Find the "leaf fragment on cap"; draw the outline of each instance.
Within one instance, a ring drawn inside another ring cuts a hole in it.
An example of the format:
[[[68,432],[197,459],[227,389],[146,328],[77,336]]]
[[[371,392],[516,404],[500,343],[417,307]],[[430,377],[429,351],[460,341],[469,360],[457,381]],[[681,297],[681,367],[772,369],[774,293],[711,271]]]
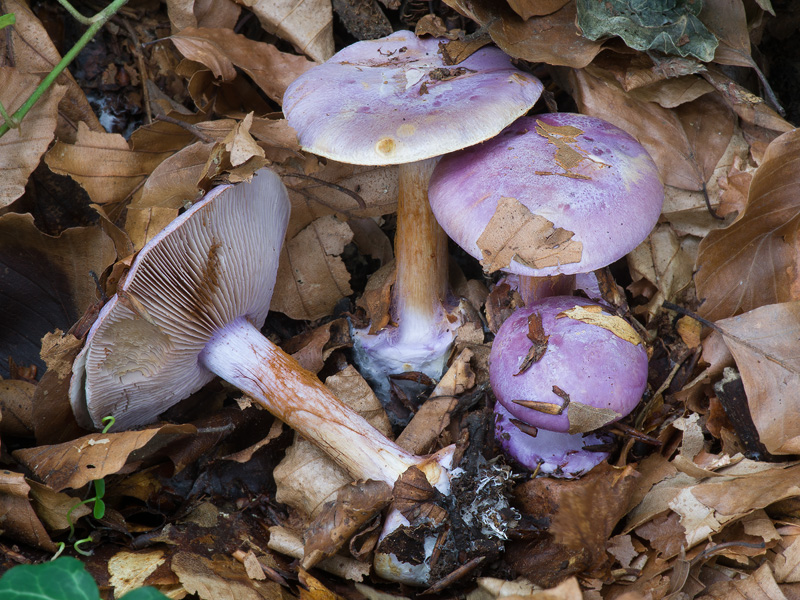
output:
[[[568,416],[569,424],[569,428],[568,433],[572,434],[589,432],[597,429],[622,417],[622,415],[610,409],[604,408],[598,408],[578,402],[572,401],[569,406]]]
[[[573,239],[574,232],[555,227],[553,223],[542,216],[534,214],[515,198],[504,197],[499,201],[497,209],[481,235],[477,240],[477,244],[483,254],[482,265],[490,273],[509,266],[512,260],[531,268],[538,269],[579,262],[582,256],[583,244]]]
[[[598,306],[576,306],[573,308],[558,314],[556,318],[562,318],[566,317],[589,324],[598,326],[608,330],[618,337],[634,345],[638,345],[643,342],[631,325],[621,317],[603,312],[602,307]]]

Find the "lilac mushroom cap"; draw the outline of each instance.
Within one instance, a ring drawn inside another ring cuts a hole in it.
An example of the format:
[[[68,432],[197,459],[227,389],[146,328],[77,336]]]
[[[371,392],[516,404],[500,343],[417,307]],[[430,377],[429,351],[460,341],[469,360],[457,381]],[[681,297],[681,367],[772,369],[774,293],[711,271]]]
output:
[[[289,213],[288,195],[277,174],[262,168],[250,183],[218,186],[162,230],[140,252],[118,293],[104,306],[87,337],[86,344],[73,365],[70,399],[79,423],[85,427],[100,426],[104,416],[115,416],[115,429],[124,429],[151,422],[161,413],[207,384],[216,376],[197,359],[215,332],[241,317],[260,329],[267,317]]]
[[[439,48],[440,38],[418,38],[413,32],[402,30],[380,39],[357,42],[343,49],[326,62],[304,73],[287,88],[283,100],[283,111],[290,125],[297,131],[300,146],[315,154],[350,164],[385,165],[408,163],[438,156],[489,139],[536,104],[543,88],[539,79],[512,66],[510,57],[495,47],[484,47],[456,66],[444,64]]]
[[[497,400],[516,418],[532,426],[550,431],[576,433],[590,431],[606,423],[611,423],[629,414],[638,403],[646,388],[648,369],[647,352],[632,327],[619,317],[603,312],[602,305],[577,297],[557,296],[540,300],[518,310],[502,324],[496,336],[489,357],[490,382]],[[549,336],[543,357],[520,373],[521,367],[532,346],[529,336],[529,315],[540,314],[544,334]],[[548,414],[520,403],[541,403],[547,405],[564,405],[564,399],[554,391],[554,385],[569,396],[569,404],[562,414]],[[600,317],[601,324],[591,324],[573,314],[575,307],[585,307]]]
[[[611,436],[594,434],[573,434],[554,432],[540,429],[535,437],[523,432],[510,420],[514,418],[499,401],[495,406],[495,438],[504,452],[520,464],[533,471],[538,469],[538,473],[564,478],[576,478],[586,473],[609,457],[610,452],[586,450],[586,446],[604,444],[610,441]]]
[[[491,271],[499,269],[521,275],[538,277],[587,272],[608,265],[631,251],[647,237],[659,218],[665,193],[654,163],[644,148],[626,132],[598,118],[568,113],[554,113],[519,119],[495,137],[479,145],[442,157],[434,172],[429,187],[429,199],[436,218],[450,237]],[[538,228],[530,225],[521,230],[522,220],[508,212],[505,224],[497,207],[506,211],[519,210],[541,217]],[[505,259],[497,255],[497,247],[504,247]],[[547,248],[548,240],[560,239],[555,246]],[[486,229],[494,218],[495,223],[490,231]],[[542,245],[544,250],[530,253]]]

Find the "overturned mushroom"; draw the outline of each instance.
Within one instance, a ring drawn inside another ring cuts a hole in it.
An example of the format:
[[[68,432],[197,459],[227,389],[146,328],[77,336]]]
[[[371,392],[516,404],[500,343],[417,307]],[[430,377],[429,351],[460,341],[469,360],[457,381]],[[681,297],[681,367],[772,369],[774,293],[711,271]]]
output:
[[[449,493],[449,466],[452,456],[452,446],[428,457],[414,456],[383,436],[359,415],[341,403],[318,379],[259,332],[267,316],[276,274],[280,249],[288,221],[289,205],[285,188],[274,173],[262,169],[251,183],[217,187],[163,230],[140,251],[118,293],[107,303],[87,336],[86,345],[74,363],[70,394],[74,412],[84,427],[99,427],[104,416],[114,416],[117,430],[154,421],[160,413],[202,387],[217,375],[232,383],[325,452],[355,479],[381,480],[391,486],[411,467],[419,469],[432,487],[445,494]],[[406,577],[389,556],[376,563],[377,573],[388,578]],[[417,568],[416,576],[426,578],[426,572]]]
[[[440,377],[460,320],[447,287],[447,239],[431,213],[426,194],[428,180],[439,155],[475,144],[492,137],[534,105],[543,87],[535,77],[512,67],[510,58],[497,48],[483,48],[455,67],[444,64],[437,39],[420,39],[408,31],[398,31],[385,38],[359,42],[342,50],[326,62],[302,75],[289,86],[283,100],[283,110],[290,125],[296,129],[301,146],[310,152],[342,162],[366,165],[400,165],[400,185],[395,243],[396,269],[388,327],[373,323],[371,330],[355,330],[356,356],[363,374],[372,381],[384,402],[388,394],[387,374],[418,370],[435,379]]]

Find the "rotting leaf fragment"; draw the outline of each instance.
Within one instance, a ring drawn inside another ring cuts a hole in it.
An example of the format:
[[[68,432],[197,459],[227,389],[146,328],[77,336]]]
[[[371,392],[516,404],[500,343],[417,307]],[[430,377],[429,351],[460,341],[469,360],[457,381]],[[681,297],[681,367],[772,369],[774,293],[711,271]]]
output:
[[[576,306],[573,308],[558,314],[556,318],[562,318],[566,317],[589,324],[598,326],[608,330],[621,339],[629,342],[634,345],[638,345],[642,343],[641,339],[630,324],[619,316],[613,315],[603,312],[602,307],[598,306]]]
[[[533,313],[528,318],[528,332],[527,336],[532,344],[526,356],[522,362],[519,371],[514,375],[518,375],[524,372],[534,363],[538,362],[544,355],[546,351],[549,338],[545,333],[543,328],[541,314],[539,313]]]

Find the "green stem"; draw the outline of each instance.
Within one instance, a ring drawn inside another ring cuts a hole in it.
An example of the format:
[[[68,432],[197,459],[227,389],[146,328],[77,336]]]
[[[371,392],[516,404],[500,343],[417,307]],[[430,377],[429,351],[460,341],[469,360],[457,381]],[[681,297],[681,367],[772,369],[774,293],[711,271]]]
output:
[[[93,21],[93,17],[86,17],[79,12],[66,0],[58,0],[59,4],[75,19],[82,24],[87,26],[91,25]]]
[[[128,0],[113,0],[107,7],[90,19],[92,23],[84,34],[78,41],[64,56],[56,66],[41,82],[33,93],[11,117],[12,121],[19,123],[43,94],[78,54],[89,42],[103,26]],[[0,138],[10,129],[9,122],[0,125]]]

